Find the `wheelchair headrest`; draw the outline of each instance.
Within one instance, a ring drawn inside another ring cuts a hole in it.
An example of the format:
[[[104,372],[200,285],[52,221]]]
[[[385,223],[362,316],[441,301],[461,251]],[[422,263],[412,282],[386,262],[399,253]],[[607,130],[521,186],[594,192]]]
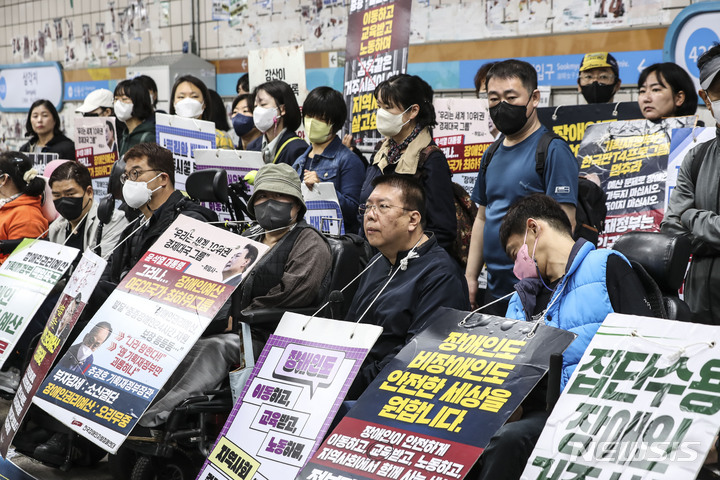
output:
[[[687,267],[691,250],[690,240],[686,235],[675,236],[658,232],[628,232],[617,239],[612,249],[619,251],[630,260],[640,263],[655,281],[662,292],[676,291],[681,287]]]
[[[201,202],[219,202],[224,204],[228,203],[228,192],[227,173],[225,169],[213,169],[199,170],[190,174],[186,181],[186,190],[190,197]]]

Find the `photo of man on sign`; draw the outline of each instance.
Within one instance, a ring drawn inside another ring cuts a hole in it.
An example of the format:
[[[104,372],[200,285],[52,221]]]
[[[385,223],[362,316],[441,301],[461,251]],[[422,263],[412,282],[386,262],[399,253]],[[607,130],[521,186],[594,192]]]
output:
[[[63,368],[75,373],[84,375],[93,363],[93,353],[112,335],[112,327],[110,323],[102,321],[98,323],[86,334],[81,342],[70,347],[70,348],[59,364],[59,367]]]

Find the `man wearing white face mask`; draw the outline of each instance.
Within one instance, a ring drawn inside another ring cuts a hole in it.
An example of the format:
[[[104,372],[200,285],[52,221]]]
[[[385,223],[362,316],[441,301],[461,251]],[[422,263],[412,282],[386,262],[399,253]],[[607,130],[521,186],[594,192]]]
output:
[[[676,187],[672,190],[661,228],[663,232],[674,234],[689,234],[692,241],[692,258],[685,285],[684,298],[698,322],[720,324],[720,267],[720,231],[718,219],[720,214],[720,203],[718,179],[720,175],[720,132],[713,140],[699,145],[690,150],[679,168]],[[720,128],[720,58],[720,45],[716,44],[698,59],[697,64],[700,74],[700,87],[699,94],[712,114],[716,122],[716,127]]]
[[[94,325],[88,333],[84,337],[81,343],[76,344],[70,347],[67,353],[62,359],[58,366],[80,375],[84,375],[93,363],[93,353],[112,335],[112,327],[110,323],[102,321]]]
[[[515,264],[514,270],[520,279],[515,288],[506,316],[515,320],[537,321],[576,333],[577,337],[564,353],[561,375],[562,390],[598,328],[608,314],[614,312],[633,315],[653,316],[642,285],[626,259],[619,252],[608,249],[595,249],[594,245],[581,238],[576,243],[572,237],[570,222],[565,211],[557,201],[543,194],[533,194],[516,201],[508,210],[500,225],[500,240],[507,254]],[[550,412],[546,412],[547,383],[543,380],[528,396],[506,424],[496,432],[482,455],[480,466],[466,478],[474,480],[516,480],[520,477]]]
[[[143,143],[134,147],[125,154],[125,172],[121,178],[123,185],[122,191],[125,202],[132,208],[138,209],[142,215],[139,221],[146,224],[115,250],[102,279],[117,284],[122,279],[180,213],[202,221],[217,221],[216,213],[189,200],[174,187],[175,161],[170,151],[154,143]],[[125,238],[138,227],[138,222],[133,222],[123,232],[120,238]]]

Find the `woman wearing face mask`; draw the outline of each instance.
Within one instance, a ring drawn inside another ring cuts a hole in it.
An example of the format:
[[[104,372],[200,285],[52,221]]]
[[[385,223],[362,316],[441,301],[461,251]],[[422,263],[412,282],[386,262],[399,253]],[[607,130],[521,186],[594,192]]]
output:
[[[16,152],[2,152],[0,156],[0,248],[4,240],[14,240],[39,237],[47,231],[48,221],[42,213],[41,196],[45,188],[45,182],[34,168],[32,162],[26,155]],[[0,254],[0,265],[7,258],[9,254]]]
[[[371,180],[382,174],[414,175],[422,184],[426,194],[427,216],[427,231],[433,232],[439,244],[449,252],[453,251],[457,227],[451,173],[445,156],[439,148],[426,149],[430,145],[434,146],[431,128],[437,123],[433,103],[433,89],[423,80],[417,76],[402,74],[392,77],[378,85],[374,93],[378,106],[376,123],[378,132],[386,137],[373,160],[373,164],[368,168],[359,199],[361,204],[365,202],[373,189]]]
[[[115,98],[114,111],[117,119],[127,126],[128,133],[121,138],[119,144],[119,154],[121,158],[131,148],[138,144],[148,142],[155,142],[156,135],[155,130],[155,115],[147,88],[138,79],[121,81],[116,87],[114,92]]]
[[[261,140],[255,141],[261,138],[262,134],[255,126],[252,111],[250,107],[253,101],[251,94],[245,93],[237,96],[232,103],[232,112],[231,117],[233,128],[239,139],[237,149],[242,150],[249,150],[260,151],[261,147]]]
[[[697,108],[697,96],[693,81],[684,69],[674,63],[666,62],[651,65],[643,70],[640,75],[638,81],[639,88],[638,103],[644,117],[654,122],[658,122],[667,117],[694,115]]]
[[[283,81],[273,80],[256,87],[253,93],[254,100],[253,119],[256,128],[264,134],[259,141],[253,142],[249,149],[262,151],[265,163],[285,163],[292,166],[295,161],[307,148],[307,143],[297,136],[296,131],[300,126],[301,114],[296,98],[290,86]]]
[[[341,129],[347,118],[347,109],[341,93],[329,87],[318,87],[309,93],[303,105],[303,113],[305,132],[311,145],[295,162],[293,166],[306,186],[311,189],[317,183],[330,181],[334,184],[342,212],[346,232],[357,232],[359,227],[358,216],[358,199],[365,172],[363,161],[343,144],[337,133]]]
[[[74,142],[64,135],[60,128],[60,120],[59,115],[53,104],[47,100],[37,100],[32,104],[27,116],[26,125],[26,135],[31,139],[20,147],[20,152],[37,153],[57,153],[60,159],[64,159],[75,160],[75,147]]]
[[[111,221],[105,225],[101,224],[97,214],[97,204],[94,200],[93,190],[90,173],[87,167],[77,162],[65,162],[54,170],[48,181],[51,189],[55,207],[61,216],[51,224],[49,232],[49,240],[56,243],[64,243],[69,246],[77,248],[82,252],[87,249],[91,249],[99,255],[110,252],[120,240],[120,236],[123,230],[128,223],[122,211],[114,210]]]
[[[171,96],[172,100],[169,113],[172,115],[177,115],[181,117],[199,119],[213,122],[216,126],[215,130],[216,138],[216,148],[221,149],[235,149],[232,140],[226,131],[220,130],[214,120],[213,104],[208,90],[204,83],[199,79],[191,75],[186,75],[178,78],[175,83],[172,89]]]

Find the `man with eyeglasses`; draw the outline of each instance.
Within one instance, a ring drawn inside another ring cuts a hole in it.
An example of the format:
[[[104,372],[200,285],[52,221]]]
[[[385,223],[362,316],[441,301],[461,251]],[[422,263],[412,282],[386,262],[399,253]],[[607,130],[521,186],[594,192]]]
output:
[[[613,56],[607,52],[595,52],[586,54],[583,58],[580,65],[578,79],[578,90],[583,96],[588,104],[599,103],[608,103],[612,102],[615,94],[619,89],[621,85],[621,80],[619,77],[619,70],[617,62]]]
[[[347,396],[351,400],[356,399],[403,347],[434,318],[434,314],[439,307],[448,307],[463,310],[469,310],[468,290],[461,268],[438,243],[433,234],[425,231],[426,201],[422,187],[411,176],[383,175],[373,180],[374,189],[364,204],[360,206],[367,241],[380,252],[370,261],[372,265],[362,276],[345,320],[383,326],[383,332],[368,354]]]
[[[76,344],[69,348],[68,351],[59,363],[58,366],[71,372],[80,375],[84,375],[93,363],[93,353],[112,335],[112,327],[110,323],[102,321],[94,325],[88,333],[83,338],[82,342]]]
[[[201,221],[217,221],[217,215],[212,211],[190,200],[174,187],[175,171],[175,162],[172,154],[169,150],[154,143],[141,143],[131,148],[124,156],[125,164],[124,173],[120,176],[124,200],[130,207],[139,210],[141,214],[138,220],[130,223],[119,237],[124,239],[138,228],[140,221],[145,224],[115,250],[103,275],[103,280],[118,284],[180,213]]]

